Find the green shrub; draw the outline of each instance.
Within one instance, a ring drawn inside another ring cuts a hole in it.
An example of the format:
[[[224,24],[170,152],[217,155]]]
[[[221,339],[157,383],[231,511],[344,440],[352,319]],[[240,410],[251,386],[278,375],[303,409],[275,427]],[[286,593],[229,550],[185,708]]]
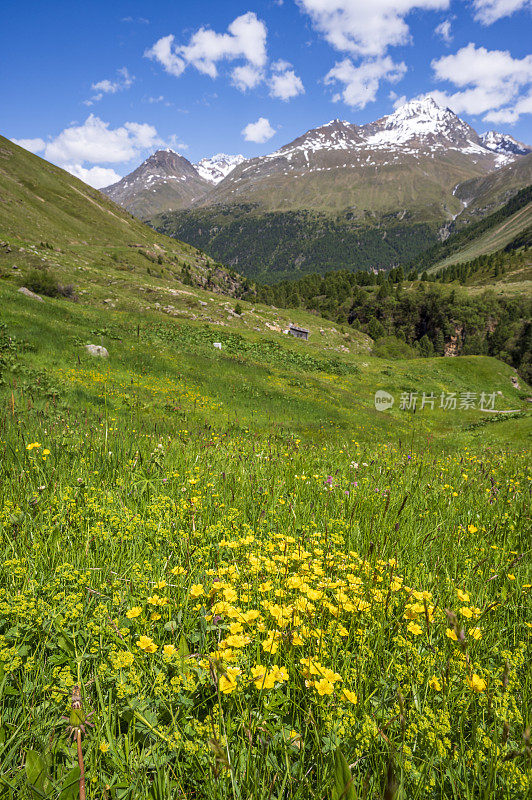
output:
[[[29,289],[37,294],[51,297],[55,297],[59,295],[59,284],[53,275],[46,270],[34,269],[26,276],[24,285]]]
[[[384,336],[377,339],[374,343],[371,354],[379,358],[390,359],[416,358],[416,352],[403,340],[392,335],[393,336]]]
[[[35,269],[26,275],[24,282],[25,286],[32,291],[40,295],[44,295],[50,297],[58,297],[75,298],[75,290],[73,284],[63,285],[58,282],[54,275],[46,270]]]

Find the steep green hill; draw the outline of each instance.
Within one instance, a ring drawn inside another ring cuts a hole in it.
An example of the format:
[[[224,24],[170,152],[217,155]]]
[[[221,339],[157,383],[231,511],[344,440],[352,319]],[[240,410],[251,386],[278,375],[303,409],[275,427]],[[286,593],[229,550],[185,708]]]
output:
[[[519,247],[518,236],[529,228],[532,222],[532,183],[518,192],[498,210],[478,221],[474,222],[450,235],[446,240],[433,246],[414,260],[411,266],[419,272],[431,268],[435,270],[452,263],[464,262],[481,255],[499,250],[515,241]]]
[[[458,229],[476,221],[492,213],[505,204],[522,189],[532,184],[532,152],[514,162],[484,176],[467,181],[459,185],[455,191],[455,196],[467,204],[466,208],[460,213],[454,222],[454,230]]]
[[[100,293],[111,284],[162,278],[170,284],[178,279],[191,280],[214,288],[218,285],[229,289],[234,282],[205,255],[191,246],[158,234],[103,195],[63,170],[20,147],[0,136],[0,275],[20,282],[29,269],[50,270],[61,283],[89,283],[86,291]]]

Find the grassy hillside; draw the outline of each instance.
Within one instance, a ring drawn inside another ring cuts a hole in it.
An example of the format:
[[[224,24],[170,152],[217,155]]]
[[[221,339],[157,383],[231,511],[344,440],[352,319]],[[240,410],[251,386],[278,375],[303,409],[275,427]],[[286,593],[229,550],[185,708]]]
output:
[[[529,234],[532,227],[532,202],[530,202],[506,218],[498,222],[472,240],[468,242],[460,249],[438,262],[433,269],[441,269],[451,264],[469,261],[480,256],[496,252],[505,248],[519,238],[525,231]]]
[[[460,184],[455,191],[456,197],[467,204],[466,208],[459,214],[454,223],[454,228],[458,229],[492,213],[505,204],[519,191],[532,183],[532,153],[522,157],[515,162],[486,175]]]
[[[212,282],[226,285],[226,277],[222,271],[216,272],[210,259],[190,246],[159,235],[104,196],[68,173],[19,147],[4,137],[0,137],[0,273],[17,279],[30,269],[52,270],[63,283],[79,283],[78,276],[90,277],[90,291],[95,292],[114,281],[118,283],[128,282],[131,274],[145,277],[150,272],[171,282],[190,273],[199,281],[206,282],[209,271],[213,272]]]
[[[440,268],[447,264],[466,261],[473,257],[498,250],[510,243],[530,227],[532,219],[532,184],[520,190],[507,202],[493,213],[453,233],[445,240],[429,248],[412,262],[411,267],[420,272],[436,266]],[[515,246],[523,246],[519,243]]]
[[[0,281],[0,297],[4,310],[4,389],[7,399],[13,390],[17,409],[30,397],[51,410],[55,401],[75,411],[90,407],[95,413],[128,416],[149,408],[151,420],[164,430],[178,419],[240,426],[267,429],[272,425],[284,426],[307,436],[331,436],[335,430],[358,429],[360,438],[378,439],[385,434],[397,439],[416,429],[416,436],[432,435],[447,438],[453,446],[468,439],[469,424],[487,418],[480,410],[451,415],[438,409],[411,416],[398,408],[400,392],[420,390],[440,396],[441,391],[501,392],[496,407],[525,411],[526,405],[510,380],[515,373],[508,365],[490,358],[421,359],[387,362],[369,356],[371,341],[365,334],[329,322],[302,311],[278,311],[240,301],[242,315],[233,315],[220,297],[189,288],[181,297],[173,297],[173,308],[148,307],[134,298],[116,308],[102,307],[95,298],[90,305],[49,298],[42,304],[19,295],[14,288]],[[302,342],[282,334],[282,328],[290,318],[311,329],[310,342]],[[376,411],[373,402],[375,391],[382,388],[394,394],[397,403],[388,415]],[[109,350],[110,360],[95,360],[84,352],[85,343],[101,344]],[[523,435],[519,421],[493,426],[494,436]],[[10,357],[9,339],[15,340],[15,362]],[[202,319],[200,301],[210,303]],[[213,348],[214,341],[222,343],[221,352]]]

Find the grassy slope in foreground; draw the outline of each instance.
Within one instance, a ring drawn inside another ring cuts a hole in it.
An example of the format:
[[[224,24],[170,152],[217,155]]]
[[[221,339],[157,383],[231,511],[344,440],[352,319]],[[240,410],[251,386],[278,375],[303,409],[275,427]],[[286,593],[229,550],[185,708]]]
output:
[[[111,310],[103,328],[101,310],[56,300],[41,306],[3,287],[0,296],[8,327],[27,344],[10,341],[2,352],[10,366],[0,433],[0,716],[0,792],[10,800],[39,796],[76,796],[76,757],[62,721],[74,683],[82,685],[85,708],[97,713],[82,743],[89,800],[153,798],[339,800],[346,787],[357,797],[438,800],[529,800],[531,787],[527,731],[532,690],[529,654],[531,599],[528,565],[529,465],[523,418],[493,423],[476,413],[376,413],[368,395],[375,388],[502,390],[504,406],[520,402],[505,365],[483,357],[394,362],[344,356],[361,373],[332,374],[320,368],[320,346],[283,340],[279,351],[264,350],[264,337],[226,335],[222,352],[212,350],[212,331],[152,314],[143,316],[140,340],[136,335],[137,316]],[[81,348],[87,336],[97,336],[110,348],[109,361],[90,361]],[[457,451],[446,456],[432,437],[445,435]]]

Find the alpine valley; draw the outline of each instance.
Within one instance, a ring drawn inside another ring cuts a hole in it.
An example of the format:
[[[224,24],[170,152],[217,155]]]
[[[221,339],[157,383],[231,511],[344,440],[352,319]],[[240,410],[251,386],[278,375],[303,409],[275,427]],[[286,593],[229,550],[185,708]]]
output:
[[[194,165],[173,151],[157,151],[132,173],[103,191],[114,200],[162,232],[201,248],[212,257],[250,278],[270,283],[311,273],[342,269],[386,269],[411,263],[418,255],[462,225],[497,210],[519,190],[532,182],[532,148],[507,135],[491,131],[482,135],[448,109],[429,98],[409,102],[388,116],[361,126],[337,119],[307,132],[269,155],[247,160],[240,156],[218,155]]]

